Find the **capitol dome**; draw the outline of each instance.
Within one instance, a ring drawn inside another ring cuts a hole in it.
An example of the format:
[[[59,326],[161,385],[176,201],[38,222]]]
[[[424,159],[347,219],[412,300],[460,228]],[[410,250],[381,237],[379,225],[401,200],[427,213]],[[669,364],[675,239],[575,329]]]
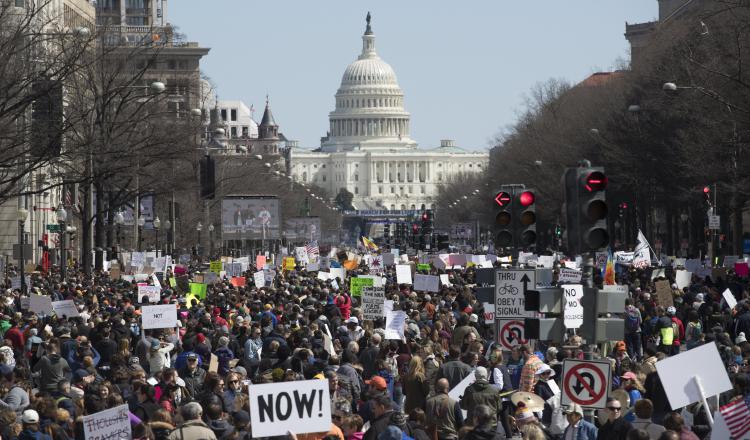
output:
[[[375,49],[375,36],[372,30],[368,13],[366,30],[362,38],[363,44],[362,51],[358,58],[345,69],[340,86],[335,96],[336,100],[335,110],[329,114],[330,127],[326,137],[322,139],[322,151],[339,151],[416,148],[417,144],[409,138],[410,124],[410,114],[404,110],[404,97],[393,68],[379,57]]]

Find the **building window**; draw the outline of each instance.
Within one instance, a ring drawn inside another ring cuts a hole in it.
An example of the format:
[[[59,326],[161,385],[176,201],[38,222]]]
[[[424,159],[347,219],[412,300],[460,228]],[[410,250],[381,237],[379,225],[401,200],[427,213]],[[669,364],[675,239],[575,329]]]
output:
[[[220,112],[222,121],[227,121],[227,113],[226,109],[221,109],[221,111]]]
[[[176,70],[177,68],[177,62],[174,60],[168,60],[167,63],[168,69],[171,70]]]
[[[394,194],[395,192],[395,187],[391,187],[390,190],[391,194]]]
[[[326,165],[324,164],[320,167],[322,168],[326,168]]]
[[[237,121],[237,110],[235,109],[231,109],[230,116],[231,117],[231,121]]]
[[[404,193],[404,187],[399,187],[399,193],[402,194]]]
[[[307,182],[307,172],[303,172],[302,177],[303,182]]]
[[[437,175],[437,179],[438,181],[442,181],[443,180],[443,176],[441,172],[438,172]]]
[[[358,187],[355,187],[354,190],[354,194],[358,194]]]
[[[416,208],[414,204],[413,203],[410,207],[411,210],[415,210]]]
[[[237,136],[237,127],[233,127],[235,126],[231,127],[230,128],[231,138],[236,138]]]
[[[425,194],[425,186],[421,186],[420,188],[420,192],[421,194]]]
[[[247,138],[249,135],[249,127],[245,126],[243,126],[242,129],[242,136],[243,138]]]
[[[326,182],[326,175],[324,175],[326,174],[322,175],[322,181],[325,182]]]
[[[314,164],[313,167],[316,168],[319,166],[316,164]]]
[[[426,205],[424,204],[422,204],[420,209],[423,210],[427,209],[426,208]]]
[[[410,194],[413,193],[413,187],[409,186],[408,189],[408,191]]]
[[[378,188],[378,193],[381,194],[383,193],[383,188],[384,187],[380,186]]]
[[[402,210],[406,210],[406,205],[404,204],[402,204],[400,208]]]
[[[396,209],[394,204],[393,203],[390,207],[390,210],[393,211]]]
[[[358,181],[358,174],[354,174],[354,180],[357,181]]]

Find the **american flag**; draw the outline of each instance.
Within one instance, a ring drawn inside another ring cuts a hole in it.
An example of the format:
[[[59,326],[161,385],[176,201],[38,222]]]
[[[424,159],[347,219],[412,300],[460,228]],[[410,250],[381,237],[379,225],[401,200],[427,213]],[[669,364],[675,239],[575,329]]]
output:
[[[317,257],[320,255],[319,246],[318,247],[317,241],[312,241],[308,243],[305,246],[306,251],[309,257]]]
[[[721,414],[733,438],[740,438],[750,431],[750,409],[747,400],[741,398],[719,408]]]

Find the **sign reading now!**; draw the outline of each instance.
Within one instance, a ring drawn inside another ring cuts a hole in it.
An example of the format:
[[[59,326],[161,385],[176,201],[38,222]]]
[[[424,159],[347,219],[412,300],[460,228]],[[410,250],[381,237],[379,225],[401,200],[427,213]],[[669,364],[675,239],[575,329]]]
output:
[[[331,427],[331,409],[328,380],[313,380],[253,385],[248,388],[250,400],[250,412],[254,438],[271,436],[284,435],[289,431],[299,434],[314,432],[328,432]]]

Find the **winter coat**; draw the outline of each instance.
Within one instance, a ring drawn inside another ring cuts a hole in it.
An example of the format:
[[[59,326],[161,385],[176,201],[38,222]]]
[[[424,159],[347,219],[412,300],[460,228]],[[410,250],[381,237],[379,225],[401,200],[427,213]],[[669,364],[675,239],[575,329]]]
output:
[[[502,401],[499,390],[488,383],[487,380],[478,380],[467,387],[460,401],[460,405],[462,409],[467,410],[467,420],[473,420],[473,412],[479,404],[483,404],[489,406],[494,414],[499,415],[502,408]],[[491,425],[494,429],[497,424],[496,420]]]
[[[206,424],[199,420],[192,420],[185,423],[181,426],[177,428],[168,436],[168,440],[218,440],[216,435],[214,433]]]
[[[66,380],[71,371],[68,362],[59,354],[44,355],[34,367],[33,371],[40,374],[40,382],[39,389],[51,393],[57,391],[59,382]]]

